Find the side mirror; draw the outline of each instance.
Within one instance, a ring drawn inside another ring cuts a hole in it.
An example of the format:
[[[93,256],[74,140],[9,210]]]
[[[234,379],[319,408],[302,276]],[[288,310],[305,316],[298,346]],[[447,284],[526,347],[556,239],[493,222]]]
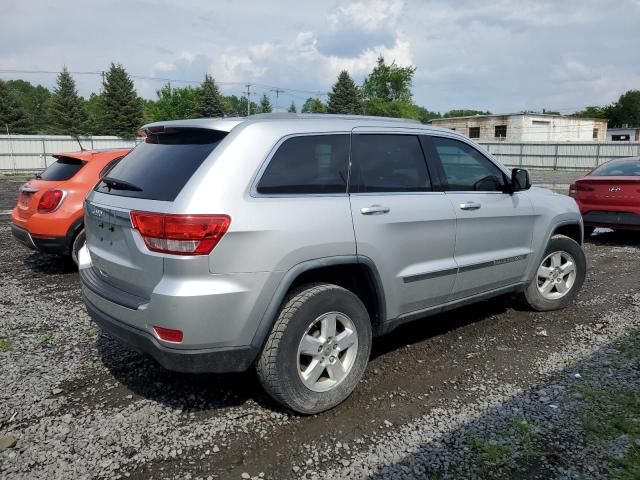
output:
[[[529,174],[526,169],[519,168],[515,168],[512,170],[511,187],[512,192],[516,192],[520,191],[527,190],[531,187],[531,182]]]

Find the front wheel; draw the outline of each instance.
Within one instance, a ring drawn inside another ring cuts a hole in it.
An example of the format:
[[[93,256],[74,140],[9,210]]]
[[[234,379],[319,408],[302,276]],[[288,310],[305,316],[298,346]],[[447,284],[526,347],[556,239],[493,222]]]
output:
[[[368,312],[359,298],[350,291],[333,284],[309,284],[295,291],[287,297],[256,366],[256,370],[262,386],[272,398],[300,414],[315,414],[332,408],[344,401],[352,392],[361,378],[367,364],[371,347],[372,330]]]
[[[561,309],[567,306],[575,297],[581,288],[586,276],[586,261],[584,253],[580,245],[571,238],[561,235],[553,235],[531,281],[524,293],[525,302],[533,309],[539,311],[547,311]]]

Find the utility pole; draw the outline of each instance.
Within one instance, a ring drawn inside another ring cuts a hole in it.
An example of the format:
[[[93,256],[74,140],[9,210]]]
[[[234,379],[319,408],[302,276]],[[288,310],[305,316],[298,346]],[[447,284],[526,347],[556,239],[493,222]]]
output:
[[[250,116],[250,102],[251,104],[250,97],[250,90],[251,84],[249,83],[245,85],[247,89],[246,93],[247,95],[247,116]]]
[[[275,112],[279,111],[278,110],[278,103],[279,93],[284,93],[285,91],[276,87],[270,90],[271,92],[275,92],[276,96],[275,108]]]
[[[104,70],[99,73],[101,73],[102,81],[101,87],[100,89],[102,93],[104,90],[105,81],[106,77],[106,73]]]

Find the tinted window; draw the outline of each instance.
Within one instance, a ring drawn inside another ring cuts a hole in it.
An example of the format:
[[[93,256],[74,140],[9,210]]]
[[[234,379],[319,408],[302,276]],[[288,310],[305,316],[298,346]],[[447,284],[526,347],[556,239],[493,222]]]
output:
[[[85,162],[74,158],[66,157],[61,157],[51,165],[38,177],[44,180],[55,181],[63,181],[71,179],[82,167]]]
[[[607,163],[600,166],[591,172],[590,176],[640,176],[640,159],[636,159],[632,160],[618,160]]]
[[[448,184],[448,190],[457,191],[503,191],[505,184],[505,179],[501,170],[470,145],[456,140],[439,137],[432,137],[437,152]]]
[[[353,136],[352,155],[351,192],[417,192],[430,190],[431,185],[424,156],[418,137],[410,135],[359,134]]]
[[[271,159],[258,184],[257,191],[264,194],[315,194],[346,193],[349,139],[349,135],[315,135],[289,138],[282,143]]]
[[[108,194],[155,200],[173,201],[196,170],[226,135],[226,132],[203,129],[172,129],[165,132],[150,134],[145,140],[119,161],[103,180],[98,183],[95,190]]]
[[[119,157],[117,158],[112,160],[104,167],[103,168],[99,174],[99,178],[101,178],[108,175],[109,173],[115,166],[123,157]]]

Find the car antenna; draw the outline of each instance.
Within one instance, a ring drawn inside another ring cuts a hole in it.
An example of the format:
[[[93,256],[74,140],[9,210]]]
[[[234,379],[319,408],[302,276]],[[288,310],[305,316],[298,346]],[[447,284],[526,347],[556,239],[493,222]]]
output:
[[[83,153],[85,150],[83,146],[80,141],[79,136],[77,134],[73,134],[72,137],[76,140],[80,147],[80,149]]]

